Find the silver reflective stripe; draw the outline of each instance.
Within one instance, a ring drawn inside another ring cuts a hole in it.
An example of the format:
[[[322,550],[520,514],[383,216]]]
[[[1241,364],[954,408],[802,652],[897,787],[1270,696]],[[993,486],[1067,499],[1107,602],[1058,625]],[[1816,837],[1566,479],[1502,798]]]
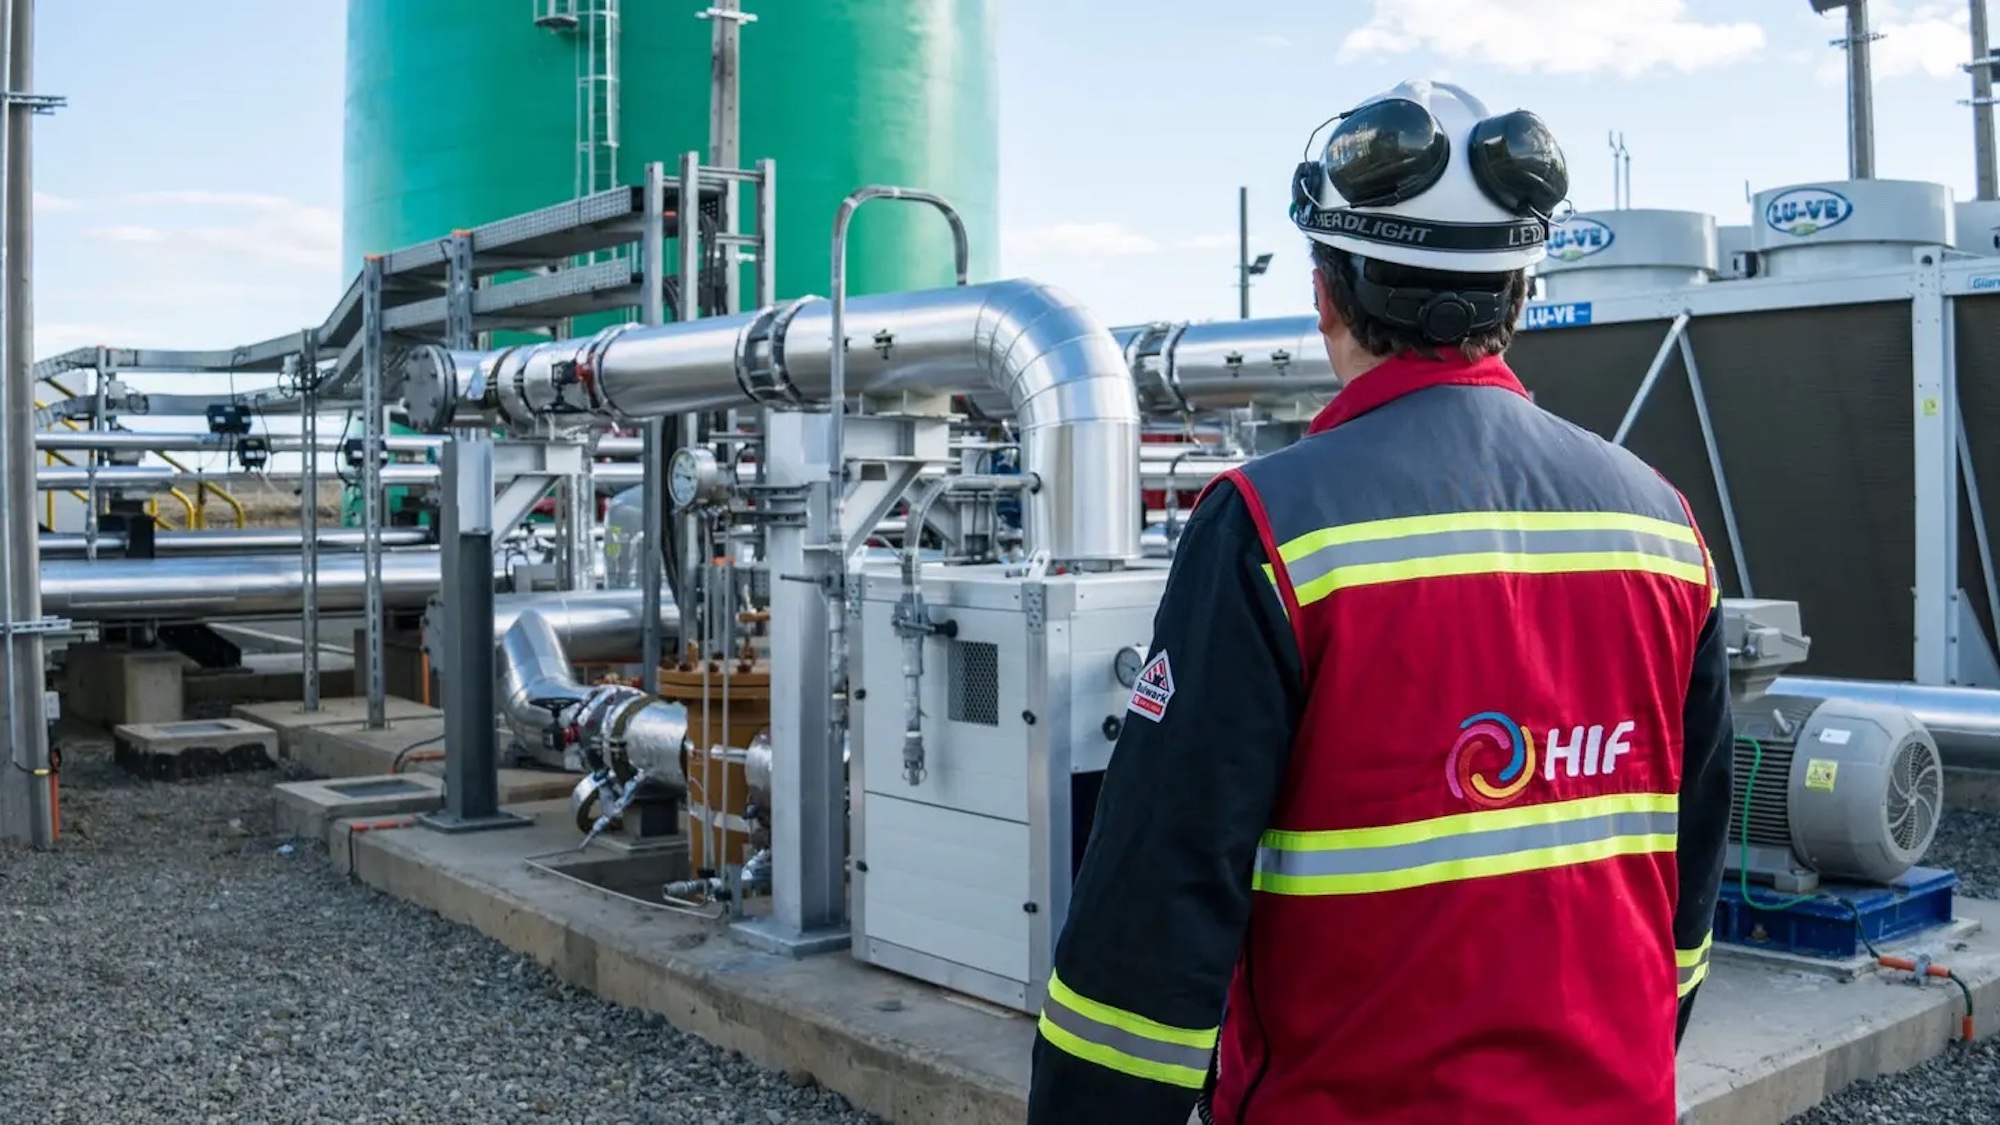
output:
[[[1420,842],[1390,846],[1328,850],[1293,850],[1263,847],[1259,848],[1258,872],[1295,877],[1383,874],[1408,870],[1438,863],[1467,860],[1596,842],[1626,836],[1671,835],[1677,831],[1676,812],[1620,812],[1590,818],[1506,828],[1440,837]]]
[[[1209,1067],[1211,1053],[1209,1049],[1183,1046],[1145,1037],[1096,1021],[1063,1005],[1055,996],[1051,995],[1043,1007],[1042,1016],[1057,1027],[1085,1041],[1143,1061],[1204,1071]]]
[[[1657,534],[1627,530],[1594,528],[1551,530],[1491,529],[1452,530],[1336,544],[1323,547],[1286,565],[1294,586],[1304,586],[1338,569],[1456,555],[1497,553],[1518,554],[1637,553],[1662,557],[1704,568],[1708,563],[1698,545]]]

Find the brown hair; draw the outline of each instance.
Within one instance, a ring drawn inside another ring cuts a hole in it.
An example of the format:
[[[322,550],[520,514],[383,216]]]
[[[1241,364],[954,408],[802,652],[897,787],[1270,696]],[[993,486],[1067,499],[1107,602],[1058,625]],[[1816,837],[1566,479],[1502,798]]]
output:
[[[1500,325],[1476,332],[1454,347],[1468,361],[1501,354],[1511,345],[1529,289],[1525,270],[1508,273],[1445,273],[1374,259],[1361,259],[1368,280],[1386,286],[1446,291],[1495,293],[1500,295],[1508,311]],[[1347,252],[1316,241],[1309,242],[1314,266],[1326,280],[1334,307],[1358,344],[1369,354],[1386,357],[1410,352],[1426,358],[1438,358],[1437,347],[1415,329],[1393,324],[1372,316],[1363,308],[1355,291],[1354,257]]]

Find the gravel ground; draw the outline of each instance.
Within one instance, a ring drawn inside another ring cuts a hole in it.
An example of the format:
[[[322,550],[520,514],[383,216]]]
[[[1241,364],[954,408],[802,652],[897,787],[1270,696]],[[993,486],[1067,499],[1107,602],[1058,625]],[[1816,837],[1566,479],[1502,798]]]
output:
[[[1991,1125],[2000,1119],[2000,1038],[1990,1036],[1968,1047],[1953,1046],[1943,1055],[1910,1072],[1856,1084],[1788,1125]],[[1946,814],[1926,864],[1957,869],[1961,879],[1960,893],[1970,897],[2000,899],[2000,815],[1953,809]]]
[[[136,781],[116,771],[101,746],[71,748],[64,772],[65,839],[52,853],[0,850],[0,1097],[0,1120],[57,1123],[495,1123],[534,1122],[789,1125],[875,1122],[800,1074],[795,1081],[673,1030],[658,1018],[604,1003],[482,936],[335,875],[320,855],[272,836],[270,774],[173,784]]]

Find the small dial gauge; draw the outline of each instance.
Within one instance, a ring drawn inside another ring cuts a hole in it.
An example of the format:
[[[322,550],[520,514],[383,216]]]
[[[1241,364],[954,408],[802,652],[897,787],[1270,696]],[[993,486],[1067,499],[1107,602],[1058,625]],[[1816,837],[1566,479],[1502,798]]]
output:
[[[1117,679],[1123,686],[1130,688],[1135,686],[1145,660],[1145,649],[1138,645],[1130,645],[1120,650],[1116,655],[1114,662],[1114,671]]]
[[[721,491],[721,474],[715,455],[703,447],[686,447],[677,451],[670,461],[668,468],[668,495],[675,507],[682,508],[717,499]]]

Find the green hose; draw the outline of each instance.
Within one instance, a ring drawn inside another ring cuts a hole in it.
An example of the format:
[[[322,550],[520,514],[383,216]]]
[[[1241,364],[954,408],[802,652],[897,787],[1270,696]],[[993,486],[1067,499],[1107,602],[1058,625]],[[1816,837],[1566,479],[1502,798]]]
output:
[[[1819,893],[1802,895],[1779,902],[1759,902],[1752,895],[1748,877],[1750,854],[1748,838],[1748,815],[1753,802],[1756,782],[1763,758],[1763,749],[1757,740],[1739,737],[1738,741],[1753,748],[1753,760],[1747,782],[1745,800],[1740,828],[1741,858],[1739,865],[1739,889],[1745,903],[1754,909],[1768,911],[1782,911],[1804,903],[1833,898]]]

